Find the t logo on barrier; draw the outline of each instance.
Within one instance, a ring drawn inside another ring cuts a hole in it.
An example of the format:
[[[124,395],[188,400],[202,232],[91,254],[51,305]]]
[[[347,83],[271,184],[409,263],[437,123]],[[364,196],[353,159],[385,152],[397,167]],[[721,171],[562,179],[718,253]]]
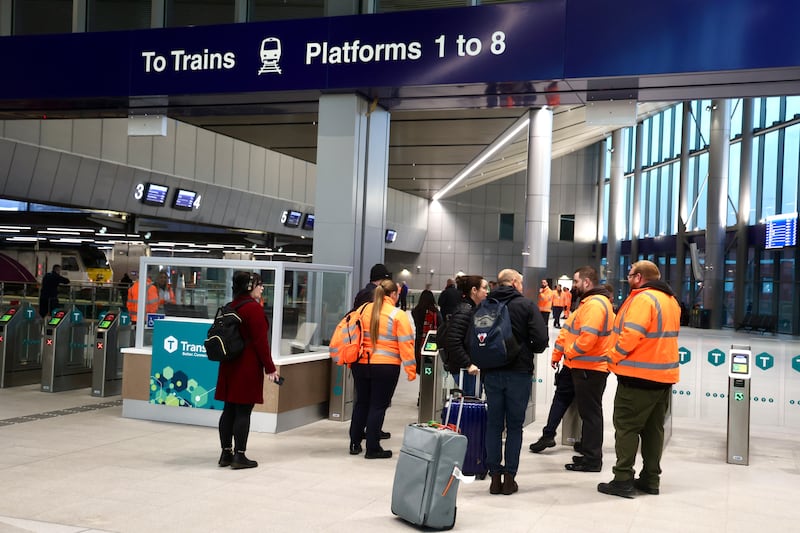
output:
[[[726,357],[724,352],[716,348],[708,352],[708,362],[714,366],[720,366],[724,364]]]
[[[765,371],[774,366],[774,357],[770,354],[766,352],[762,352],[755,357],[755,365],[759,368]]]
[[[683,347],[679,347],[679,361],[681,365],[688,364],[691,360],[691,351],[687,348]]]
[[[164,350],[169,353],[173,353],[177,350],[178,346],[178,340],[173,336],[169,336],[164,339]]]

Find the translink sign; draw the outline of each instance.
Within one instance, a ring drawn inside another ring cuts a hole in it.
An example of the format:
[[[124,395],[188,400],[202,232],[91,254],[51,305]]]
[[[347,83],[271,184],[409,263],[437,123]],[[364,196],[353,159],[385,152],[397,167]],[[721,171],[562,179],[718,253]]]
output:
[[[177,339],[177,338],[171,335],[164,339],[163,343],[163,347],[166,352],[170,354],[173,354],[180,349],[181,351],[180,355],[187,357],[206,357],[206,351],[204,345],[190,343],[186,341]]]

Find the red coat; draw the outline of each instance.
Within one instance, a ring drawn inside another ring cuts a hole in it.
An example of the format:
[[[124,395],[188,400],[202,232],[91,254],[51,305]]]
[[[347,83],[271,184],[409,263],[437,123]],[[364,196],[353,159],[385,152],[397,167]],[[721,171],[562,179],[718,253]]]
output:
[[[233,306],[242,301],[251,300],[236,310],[243,322],[240,329],[246,344],[245,349],[241,355],[232,361],[220,363],[219,368],[215,399],[240,404],[250,404],[263,403],[263,386],[265,373],[272,373],[276,370],[272,360],[268,340],[268,326],[263,307],[254,300],[247,293],[233,300]]]

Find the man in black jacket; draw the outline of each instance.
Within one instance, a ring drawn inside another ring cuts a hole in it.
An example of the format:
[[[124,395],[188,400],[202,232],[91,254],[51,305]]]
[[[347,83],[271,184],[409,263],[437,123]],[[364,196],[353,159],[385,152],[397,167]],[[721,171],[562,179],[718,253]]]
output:
[[[439,296],[438,304],[444,320],[447,321],[452,314],[455,313],[462,299],[462,295],[456,286],[456,282],[452,279],[447,279],[446,286]]]
[[[491,478],[490,493],[511,495],[519,489],[516,479],[522,442],[522,428],[531,392],[532,375],[534,368],[534,354],[544,351],[548,345],[547,327],[536,304],[521,294],[523,287],[523,276],[514,269],[504,269],[498,275],[499,287],[491,293],[491,297],[506,303],[512,328],[512,332],[520,348],[515,358],[505,366],[483,372],[484,389],[487,397],[488,412],[486,442],[487,464]],[[506,432],[505,454],[501,448],[504,428]]]
[[[376,286],[384,279],[391,279],[392,275],[384,265],[379,263],[373,266],[370,271],[370,282],[358,292],[354,299],[353,310],[365,304],[373,301],[374,293]]]

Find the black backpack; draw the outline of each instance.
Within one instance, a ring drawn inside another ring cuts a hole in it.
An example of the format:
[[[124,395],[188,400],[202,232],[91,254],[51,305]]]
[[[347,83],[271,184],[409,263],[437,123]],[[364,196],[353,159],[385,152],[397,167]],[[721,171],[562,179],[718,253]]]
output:
[[[250,300],[246,300],[233,307],[232,302],[218,308],[212,325],[209,329],[204,344],[206,351],[207,358],[212,361],[222,362],[236,359],[244,351],[245,343],[240,331],[242,320],[236,311]]]
[[[519,346],[513,335],[510,317],[505,303],[490,297],[480,303],[476,308],[469,326],[467,334],[470,355],[472,362],[482,370],[506,366],[515,359],[519,351]]]

